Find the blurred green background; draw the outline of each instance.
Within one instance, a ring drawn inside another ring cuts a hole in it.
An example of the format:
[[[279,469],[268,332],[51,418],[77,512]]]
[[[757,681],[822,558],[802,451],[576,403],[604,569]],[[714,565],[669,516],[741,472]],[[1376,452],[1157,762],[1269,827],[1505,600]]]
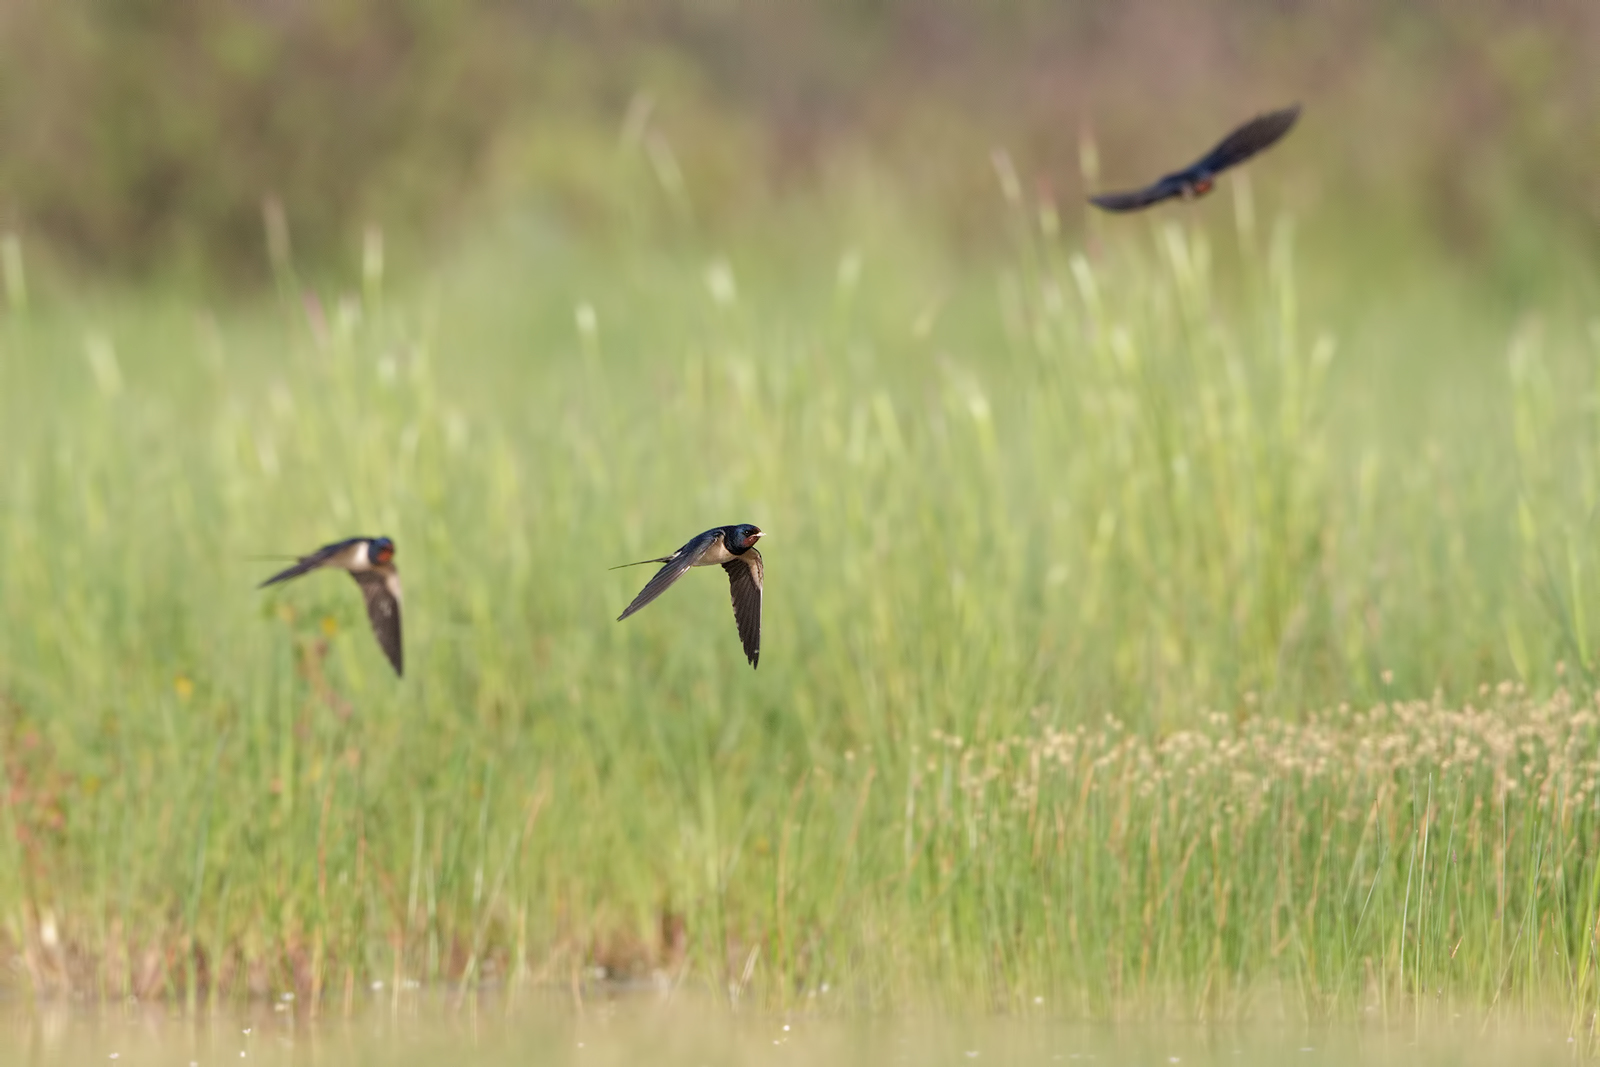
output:
[[[1287,173],[1296,210],[1365,239],[1398,229],[1419,232],[1450,257],[1496,268],[1506,286],[1530,285],[1556,246],[1587,263],[1600,241],[1600,196],[1592,175],[1600,124],[1600,15],[1584,0],[1392,3],[1375,0],[1132,2],[966,4],[957,0],[834,0],[816,4],[682,0],[642,6],[597,2],[278,0],[51,4],[13,0],[0,13],[0,180],[6,223],[71,267],[119,276],[132,271],[244,283],[263,274],[261,202],[281,200],[304,264],[348,264],[363,226],[375,224],[424,253],[513,196],[544,202],[564,227],[605,232],[620,209],[593,180],[591,154],[629,128],[650,130],[673,153],[698,224],[729,227],[868,164],[890,170],[923,219],[960,241],[988,240],[989,148],[1007,146],[1027,178],[1079,199],[1079,135],[1094,132],[1108,179],[1137,179],[1193,156],[1237,118],[1296,99],[1309,105]]]
[[[1244,1013],[1263,982],[1327,1013],[1446,987],[1463,1001],[1593,1010],[1588,962],[1600,893],[1591,700],[1600,671],[1600,473],[1597,277],[1600,11],[1593,3],[769,4],[199,3],[10,4],[0,14],[0,773],[0,945],[36,989],[192,998],[292,993],[346,1006],[373,981],[582,983],[605,973],[793,1004],[897,1005],[936,985],[949,1003],[1143,1011]],[[718,574],[697,573],[626,625],[613,622],[644,576],[606,566],[668,551],[705,526],[747,519],[769,529],[763,666],[744,665]],[[349,580],[325,573],[261,594],[256,560],[358,532],[394,535],[405,580],[408,677],[397,683],[376,653]],[[1194,158],[1242,118],[1298,99],[1306,113],[1289,138],[1198,202],[1117,218],[1084,208],[1086,191],[1140,183]],[[1460,814],[1459,864],[1426,866],[1430,842]],[[1218,754],[1202,774],[1164,775],[1185,750]]]

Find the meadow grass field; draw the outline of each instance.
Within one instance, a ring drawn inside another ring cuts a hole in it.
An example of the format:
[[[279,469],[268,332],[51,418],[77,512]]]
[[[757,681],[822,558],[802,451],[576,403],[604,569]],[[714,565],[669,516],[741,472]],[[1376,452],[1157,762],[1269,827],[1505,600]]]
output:
[[[0,935],[17,986],[41,993],[212,1004],[292,993],[316,1012],[414,988],[557,987],[580,999],[607,981],[696,990],[739,1004],[851,1012],[926,1004],[1094,1017],[1409,1016],[1515,1009],[1588,1031],[1600,994],[1600,756],[1595,355],[1582,309],[1565,300],[1522,320],[1464,284],[1433,300],[1396,284],[1336,289],[1301,279],[1367,276],[1358,241],[1296,222],[1241,180],[1208,201],[1139,219],[1090,219],[1038,197],[997,155],[993,251],[955,248],[903,207],[889,181],[864,182],[712,240],[674,198],[670,172],[634,169],[636,217],[609,237],[587,236],[532,208],[397,278],[373,232],[342,283],[306,282],[277,241],[278,301],[214,309],[161,293],[53,289],[28,276],[26,247],[7,244],[0,378]],[[636,619],[614,622],[648,572],[607,567],[668,552],[701,528],[746,520],[767,529],[765,632],[760,670],[743,662],[721,574],[697,571]],[[280,555],[360,532],[394,536],[405,587],[407,677],[396,681],[377,650],[350,581],[329,573],[258,592]]]

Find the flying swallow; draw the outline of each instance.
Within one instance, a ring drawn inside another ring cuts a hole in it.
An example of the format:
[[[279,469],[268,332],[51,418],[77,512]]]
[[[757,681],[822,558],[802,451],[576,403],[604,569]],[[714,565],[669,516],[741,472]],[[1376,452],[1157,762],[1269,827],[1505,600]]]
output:
[[[621,566],[661,563],[665,564],[648,582],[617,620],[622,621],[652,602],[692,567],[721,564],[729,577],[733,611],[744,651],[753,669],[758,665],[760,648],[764,561],[754,546],[764,532],[750,523],[713,528],[696,536],[671,555]]]
[[[394,543],[387,537],[355,537],[323,546],[261,584],[262,588],[294,578],[320,567],[334,567],[348,571],[362,589],[374,635],[398,676],[403,675],[403,659],[401,617],[401,584],[393,561],[396,549]]]
[[[1231,132],[1204,157],[1182,170],[1164,176],[1144,189],[1102,194],[1090,197],[1090,202],[1107,211],[1126,212],[1144,208],[1171,198],[1193,199],[1211,191],[1216,176],[1224,170],[1243,162],[1281,139],[1295,123],[1301,107],[1296,105],[1258,116]]]

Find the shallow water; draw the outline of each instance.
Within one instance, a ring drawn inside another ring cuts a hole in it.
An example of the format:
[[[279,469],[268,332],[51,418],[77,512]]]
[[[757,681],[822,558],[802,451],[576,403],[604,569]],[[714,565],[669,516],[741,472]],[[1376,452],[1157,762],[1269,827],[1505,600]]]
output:
[[[739,1064],[1003,1064],[1166,1065],[1395,1064],[1558,1064],[1583,1058],[1564,1030],[1461,1023],[1418,1032],[1415,1027],[1239,1027],[1183,1025],[1098,1025],[1038,1019],[950,1019],[923,1016],[849,1020],[744,1013],[633,1001],[603,1003],[584,1010],[506,1007],[442,997],[406,1005],[369,1005],[350,1018],[311,1019],[290,1002],[191,1016],[179,1010],[143,1005],[106,1009],[70,1004],[0,1004],[0,1065],[110,1064],[203,1067],[224,1064],[445,1064],[449,1067],[534,1063],[610,1067],[627,1063],[717,1067]]]

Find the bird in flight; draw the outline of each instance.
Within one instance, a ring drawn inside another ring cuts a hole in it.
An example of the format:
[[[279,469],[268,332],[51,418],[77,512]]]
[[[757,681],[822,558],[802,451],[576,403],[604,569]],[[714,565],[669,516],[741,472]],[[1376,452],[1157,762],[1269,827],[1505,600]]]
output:
[[[625,567],[653,563],[664,564],[618,618],[619,623],[652,602],[692,567],[721,564],[729,577],[733,611],[743,648],[752,669],[758,665],[760,648],[763,580],[763,561],[754,544],[764,535],[762,529],[750,524],[739,524],[714,528],[697,535],[669,556],[620,565]]]
[[[403,659],[401,617],[401,584],[393,561],[396,549],[393,541],[386,537],[355,537],[326,545],[300,559],[293,565],[261,583],[261,588],[285,581],[322,567],[333,567],[348,571],[361,588],[365,598],[369,620],[378,643],[398,676],[403,676]]]
[[[1172,198],[1194,199],[1211,191],[1216,177],[1223,170],[1241,163],[1277,142],[1289,131],[1299,117],[1300,105],[1296,105],[1258,116],[1231,132],[1207,154],[1186,168],[1164,176],[1143,189],[1101,194],[1089,198],[1090,202],[1105,210],[1119,212],[1138,210]]]

